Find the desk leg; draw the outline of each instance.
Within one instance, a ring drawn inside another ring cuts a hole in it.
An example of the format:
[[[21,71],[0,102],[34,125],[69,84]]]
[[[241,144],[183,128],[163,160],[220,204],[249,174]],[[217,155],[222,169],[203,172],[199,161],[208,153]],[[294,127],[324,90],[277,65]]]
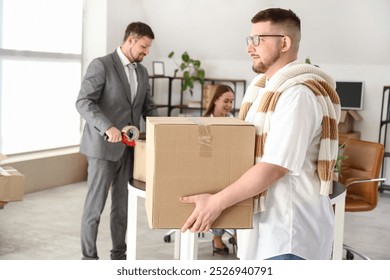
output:
[[[342,260],[343,246],[344,225],[345,207],[345,195],[344,193],[344,198],[339,201],[340,202],[335,203],[335,216],[334,235],[333,254],[332,259],[335,260]]]
[[[136,255],[137,247],[136,249],[137,239],[137,210],[138,206],[137,205],[138,199],[137,194],[133,189],[135,188],[130,187],[128,191],[128,216],[127,239],[127,260],[136,260]]]
[[[180,260],[196,260],[197,258],[198,244],[198,234],[196,233],[192,233],[187,230],[185,233],[181,233],[180,244]]]
[[[178,260],[180,257],[180,248],[181,238],[181,234],[180,230],[174,230],[174,259]]]

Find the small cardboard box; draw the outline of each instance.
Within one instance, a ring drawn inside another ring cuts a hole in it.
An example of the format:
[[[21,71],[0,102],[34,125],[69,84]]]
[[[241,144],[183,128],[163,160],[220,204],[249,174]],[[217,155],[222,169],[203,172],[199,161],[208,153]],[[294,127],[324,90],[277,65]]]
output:
[[[254,164],[255,127],[250,124],[235,118],[175,117],[148,117],[146,128],[147,133],[146,150],[147,167],[146,172],[146,196],[145,205],[150,228],[181,228],[194,209],[194,204],[181,204],[178,197],[204,193],[216,193],[235,181]],[[252,228],[253,206],[253,199],[249,198],[225,210],[212,226],[214,228]]]
[[[4,166],[0,168],[0,201],[6,201],[4,202],[15,201],[19,201],[23,200],[24,194],[24,184],[25,180],[24,175],[19,172],[11,166]]]
[[[0,153],[0,161],[7,158],[6,156]]]
[[[349,133],[353,131],[353,125],[354,121],[358,121],[362,120],[362,118],[356,111],[350,110],[342,110],[341,112],[340,121],[338,125],[339,134],[340,133]]]
[[[133,178],[137,180],[145,182],[146,180],[146,141],[144,140],[136,140],[134,150],[134,161]]]
[[[215,89],[217,85],[213,84],[207,84],[203,87],[203,91],[202,106],[203,108],[207,109],[211,101],[215,91]]]

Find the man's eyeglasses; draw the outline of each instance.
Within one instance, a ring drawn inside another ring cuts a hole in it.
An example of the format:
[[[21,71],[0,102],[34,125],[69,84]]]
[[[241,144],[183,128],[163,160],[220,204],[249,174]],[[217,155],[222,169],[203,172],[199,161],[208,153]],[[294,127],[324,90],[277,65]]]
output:
[[[271,34],[269,35],[258,35],[250,36],[246,37],[246,41],[247,45],[251,44],[252,42],[253,46],[257,46],[261,43],[260,42],[261,37],[285,37],[285,35],[277,35]]]

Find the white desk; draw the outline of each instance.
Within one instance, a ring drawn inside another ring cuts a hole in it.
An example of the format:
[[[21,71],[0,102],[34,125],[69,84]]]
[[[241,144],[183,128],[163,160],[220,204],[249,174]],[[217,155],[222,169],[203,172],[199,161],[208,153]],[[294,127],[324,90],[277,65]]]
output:
[[[127,260],[136,260],[137,236],[138,201],[138,197],[145,198],[145,183],[134,179],[128,184],[128,205],[127,248]],[[187,232],[183,234],[179,230],[175,230],[174,242],[174,249],[173,258],[183,260],[190,260],[197,259],[197,234]]]
[[[128,209],[127,232],[127,260],[136,260],[137,233],[138,207],[138,197],[145,198],[145,184],[139,181],[133,180],[132,183],[128,185]]]
[[[333,193],[329,196],[331,200],[332,205],[334,205],[335,209],[335,213],[334,236],[333,251],[332,258],[334,260],[342,260],[343,246],[344,227],[345,205],[346,191],[346,187],[340,183],[335,181],[333,185]]]
[[[145,183],[137,180],[132,180],[128,187],[128,216],[127,239],[127,260],[136,260],[137,233],[138,197],[145,198]],[[343,245],[344,227],[345,204],[346,190],[345,186],[338,182],[334,182],[333,188],[333,192],[330,196],[332,205],[335,205],[335,216],[334,239],[332,260],[342,260]],[[184,233],[180,233],[180,230],[175,230],[174,259],[187,260],[197,260],[198,242],[198,234],[187,231]]]

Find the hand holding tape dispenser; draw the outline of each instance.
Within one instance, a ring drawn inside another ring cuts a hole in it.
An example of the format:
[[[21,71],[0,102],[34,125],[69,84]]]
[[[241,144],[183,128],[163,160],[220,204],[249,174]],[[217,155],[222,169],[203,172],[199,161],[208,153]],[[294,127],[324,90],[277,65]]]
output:
[[[128,146],[133,147],[135,146],[135,142],[139,137],[139,133],[140,135],[138,128],[134,126],[126,126],[121,130],[122,134],[122,140],[121,142]],[[106,135],[105,134],[104,138],[107,142],[108,139],[108,136]]]

